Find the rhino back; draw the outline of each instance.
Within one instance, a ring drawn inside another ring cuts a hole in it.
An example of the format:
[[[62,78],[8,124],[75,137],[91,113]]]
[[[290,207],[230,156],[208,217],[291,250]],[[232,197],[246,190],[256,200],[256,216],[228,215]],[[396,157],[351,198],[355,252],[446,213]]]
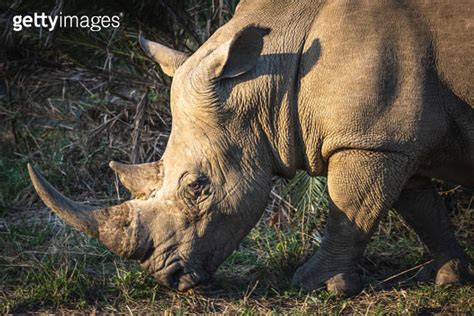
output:
[[[425,156],[442,145],[451,127],[450,116],[454,113],[442,94],[451,90],[465,102],[473,104],[473,91],[472,57],[473,39],[467,28],[472,2],[459,0],[453,6],[465,6],[455,10],[449,23],[453,24],[447,35],[443,33],[441,22],[434,24],[437,10],[420,5],[414,2],[386,1],[361,1],[349,2],[337,1],[327,1],[319,12],[307,37],[301,62],[298,107],[302,136],[307,148],[313,144],[320,146],[316,151],[306,150],[306,166],[313,175],[320,173],[321,160],[326,160],[333,152],[343,148],[354,148],[405,153],[413,157]],[[321,48],[315,53],[311,53],[311,44],[317,40]],[[461,105],[468,121],[472,121],[472,114]]]

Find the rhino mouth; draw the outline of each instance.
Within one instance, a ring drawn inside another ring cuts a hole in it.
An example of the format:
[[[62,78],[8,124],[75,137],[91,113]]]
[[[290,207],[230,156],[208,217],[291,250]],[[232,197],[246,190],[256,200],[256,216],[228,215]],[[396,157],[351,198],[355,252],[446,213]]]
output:
[[[192,269],[188,268],[184,265],[182,261],[175,261],[163,269],[152,274],[161,283],[167,287],[176,290],[181,291],[185,291],[207,282],[209,279],[209,274],[201,269]]]
[[[173,254],[173,251],[167,251],[159,257],[161,257],[160,264],[156,265],[157,260],[157,256],[152,254],[140,262],[142,267],[150,272],[158,282],[169,288],[180,291],[185,291],[192,288],[207,282],[209,279],[210,273],[209,273],[198,265],[191,264],[183,259],[179,255]],[[175,246],[170,248],[175,250]]]

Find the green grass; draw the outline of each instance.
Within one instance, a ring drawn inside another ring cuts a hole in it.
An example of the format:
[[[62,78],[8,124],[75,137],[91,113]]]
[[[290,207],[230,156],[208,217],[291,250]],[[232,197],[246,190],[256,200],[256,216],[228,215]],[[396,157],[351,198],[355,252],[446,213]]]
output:
[[[94,239],[70,228],[38,209],[36,216],[25,218],[0,226],[0,313],[79,311],[125,312],[130,313],[168,311],[179,314],[224,312],[248,315],[259,313],[280,313],[303,314],[316,311],[324,313],[339,314],[344,313],[397,314],[427,312],[465,312],[474,310],[474,288],[470,285],[441,287],[428,283],[416,283],[409,280],[417,270],[401,276],[394,281],[382,282],[386,278],[426,261],[426,257],[414,234],[406,229],[396,214],[390,214],[371,243],[362,267],[365,276],[366,288],[360,295],[349,299],[340,299],[325,291],[308,294],[303,293],[289,285],[290,277],[306,249],[295,231],[290,227],[285,229],[269,227],[264,218],[230,257],[220,269],[210,285],[187,293],[177,293],[162,287],[150,276],[141,270],[136,262],[121,259],[111,253]],[[466,214],[456,214],[454,221],[463,221]],[[473,251],[471,243],[468,247],[469,252]]]
[[[0,213],[2,209],[1,205],[6,203],[6,201],[14,200],[20,190],[27,186],[29,182],[28,176],[22,160],[15,159],[12,155],[6,155],[0,158],[0,179],[3,179],[0,182]]]

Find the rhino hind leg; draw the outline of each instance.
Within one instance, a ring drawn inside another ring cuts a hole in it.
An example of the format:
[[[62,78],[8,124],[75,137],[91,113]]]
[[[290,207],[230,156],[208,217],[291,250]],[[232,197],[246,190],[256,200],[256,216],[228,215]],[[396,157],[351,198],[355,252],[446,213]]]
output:
[[[474,281],[474,273],[470,264],[470,260],[458,242],[454,234],[445,204],[441,197],[437,194],[429,178],[414,177],[408,182],[394,206],[408,224],[418,235],[427,247],[434,259],[433,264],[426,270],[431,270],[437,284],[461,283]]]
[[[293,284],[301,287],[307,291],[315,290],[324,287],[340,296],[353,296],[362,290],[362,284],[357,267],[369,240],[383,215],[391,208],[409,177],[410,164],[408,158],[401,155],[368,151],[348,150],[336,153],[329,159],[328,178],[328,185],[330,200],[330,211],[323,241],[319,249],[313,257],[297,270],[293,278]]]

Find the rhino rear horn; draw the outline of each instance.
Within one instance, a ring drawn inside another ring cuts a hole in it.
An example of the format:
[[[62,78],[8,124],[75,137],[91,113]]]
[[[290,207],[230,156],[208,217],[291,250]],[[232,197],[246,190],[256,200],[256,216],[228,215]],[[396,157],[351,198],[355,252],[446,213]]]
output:
[[[169,48],[161,44],[151,41],[147,40],[141,35],[139,35],[139,41],[140,45],[145,53],[157,63],[159,64],[165,74],[172,77],[177,69],[188,59],[189,55],[185,53]]]
[[[148,196],[151,192],[160,188],[162,183],[162,161],[132,165],[125,164],[113,161],[109,163],[110,168],[114,170],[118,175],[123,185],[131,192],[134,197],[139,198]]]
[[[141,223],[139,217],[140,201],[131,200],[119,205],[105,208],[93,208],[73,201],[67,198],[46,181],[44,177],[40,174],[28,163],[28,171],[34,187],[39,195],[46,205],[50,208],[63,220],[77,229],[99,239],[108,248],[120,256],[135,259],[140,259],[144,257],[150,247],[150,243],[147,232]]]

